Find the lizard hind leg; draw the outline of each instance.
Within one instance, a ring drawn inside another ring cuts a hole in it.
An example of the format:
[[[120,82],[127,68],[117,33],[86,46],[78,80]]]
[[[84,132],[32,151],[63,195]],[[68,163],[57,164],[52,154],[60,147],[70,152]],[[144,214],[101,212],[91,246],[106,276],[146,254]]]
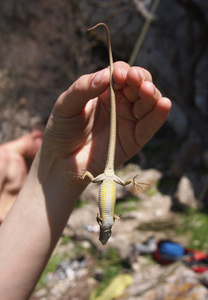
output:
[[[99,239],[103,246],[104,245],[105,245],[110,237],[111,235],[111,228],[107,229],[103,229],[102,225],[103,220],[99,214],[98,213],[96,219],[100,227],[100,230]]]
[[[101,226],[102,224],[103,219],[101,217],[98,213],[96,219],[98,224]]]

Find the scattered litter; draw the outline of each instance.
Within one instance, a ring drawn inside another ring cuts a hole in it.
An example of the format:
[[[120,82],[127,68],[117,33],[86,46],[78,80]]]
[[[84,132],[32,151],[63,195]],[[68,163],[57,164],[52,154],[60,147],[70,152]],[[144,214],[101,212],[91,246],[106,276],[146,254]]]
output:
[[[177,261],[181,261],[188,267],[194,271],[198,273],[202,273],[208,271],[208,254],[203,251],[196,249],[190,249],[183,247],[183,245],[167,239],[156,241],[155,237],[150,237],[147,241],[141,244],[139,243],[132,245],[133,248],[137,250],[141,254],[152,254],[155,260],[162,265],[168,265],[173,263]]]
[[[71,280],[75,280],[77,276],[79,270],[84,269],[86,266],[86,261],[85,257],[81,256],[80,258],[73,260],[65,260],[60,263],[57,268],[55,272],[51,272],[46,275],[45,281],[47,282],[56,280],[63,280],[67,278]]]
[[[148,240],[141,244],[142,243],[138,243],[133,245],[135,249],[139,251],[140,254],[149,254],[154,252],[157,248],[157,242],[155,238],[154,237],[150,237]]]
[[[111,300],[116,299],[121,296],[127,287],[133,284],[133,277],[129,274],[122,274],[117,276],[110,282],[110,283],[100,296],[96,297],[96,295],[97,289],[93,290],[90,296],[90,300],[107,300],[105,299]]]
[[[99,225],[97,224],[95,225],[84,225],[84,229],[85,229],[90,232],[97,233],[99,232]]]

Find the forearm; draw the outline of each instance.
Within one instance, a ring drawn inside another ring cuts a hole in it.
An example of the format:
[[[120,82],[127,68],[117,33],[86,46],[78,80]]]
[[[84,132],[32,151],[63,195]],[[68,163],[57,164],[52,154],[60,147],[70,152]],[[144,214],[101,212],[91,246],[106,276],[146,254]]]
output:
[[[50,163],[50,167],[45,175],[48,177],[41,180],[39,155],[34,162],[25,184],[18,197],[10,213],[0,228],[0,262],[1,266],[0,279],[0,298],[9,300],[10,299],[27,299],[34,287],[48,259],[56,244],[74,206],[78,198],[84,187],[68,183],[59,179],[60,173],[53,171],[57,167]]]

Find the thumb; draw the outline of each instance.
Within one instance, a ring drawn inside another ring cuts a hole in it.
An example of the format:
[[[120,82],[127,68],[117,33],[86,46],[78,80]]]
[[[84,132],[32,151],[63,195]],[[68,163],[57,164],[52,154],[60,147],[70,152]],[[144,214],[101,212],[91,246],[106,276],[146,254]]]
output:
[[[85,75],[82,76],[78,79],[70,86],[68,90],[61,94],[56,103],[54,107],[53,114],[59,117],[72,117],[82,112],[87,102],[91,99],[97,97],[106,90],[109,85],[110,77],[110,72],[108,68],[106,68],[101,70],[96,73]]]

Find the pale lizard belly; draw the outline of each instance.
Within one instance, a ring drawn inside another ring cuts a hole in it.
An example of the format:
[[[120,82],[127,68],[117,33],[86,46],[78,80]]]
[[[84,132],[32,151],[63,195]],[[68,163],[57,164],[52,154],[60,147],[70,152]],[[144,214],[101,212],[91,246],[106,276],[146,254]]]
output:
[[[99,206],[100,216],[102,220],[101,229],[106,230],[111,229],[112,226],[114,222],[114,211],[116,199],[116,191],[115,184],[113,180],[109,178],[106,178],[102,183],[100,187],[99,196]]]

